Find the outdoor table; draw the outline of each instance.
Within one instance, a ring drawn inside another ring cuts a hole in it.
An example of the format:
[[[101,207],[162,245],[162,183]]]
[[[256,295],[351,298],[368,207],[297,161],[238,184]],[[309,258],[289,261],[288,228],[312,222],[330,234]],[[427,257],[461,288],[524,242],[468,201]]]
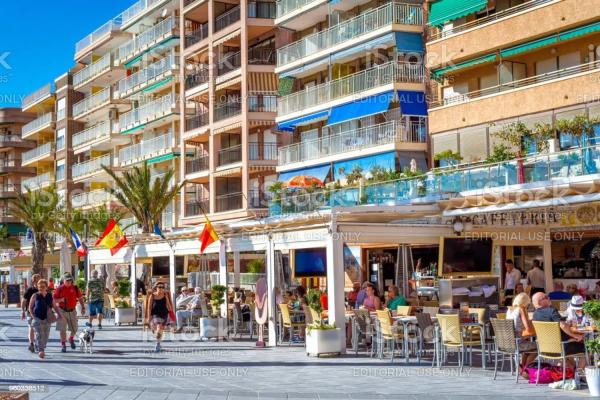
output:
[[[480,328],[480,332],[479,334],[481,343],[482,353],[482,368],[485,369],[486,367],[485,358],[486,354],[485,337],[485,331],[486,325],[485,323],[473,322],[466,322],[462,323],[461,321],[461,328],[474,327],[478,327]]]
[[[395,316],[391,318],[397,323],[401,323],[403,327],[403,344],[405,355],[405,357],[407,364],[410,360],[410,354],[408,350],[409,340],[409,325],[418,323],[416,316]],[[437,322],[437,318],[435,316],[431,317],[432,322]]]

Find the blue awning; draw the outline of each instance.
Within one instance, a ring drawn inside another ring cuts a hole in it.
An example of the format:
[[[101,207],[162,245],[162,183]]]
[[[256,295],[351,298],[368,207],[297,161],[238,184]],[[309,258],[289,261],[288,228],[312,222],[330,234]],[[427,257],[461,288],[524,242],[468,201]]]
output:
[[[293,131],[298,126],[304,125],[321,120],[327,119],[329,114],[329,110],[322,111],[303,116],[290,120],[285,121],[278,124],[278,129],[286,131]]]
[[[361,44],[355,45],[348,49],[341,51],[337,52],[330,57],[332,61],[338,60],[355,54],[360,53],[379,48],[387,48],[394,45],[394,33],[389,33]]]
[[[417,52],[424,53],[423,40],[422,35],[418,33],[404,32],[395,32],[395,36],[396,46],[397,50],[404,52]]]
[[[346,174],[352,171],[358,165],[362,170],[363,174],[370,171],[375,165],[386,170],[396,170],[395,159],[395,151],[364,157],[334,163],[334,180],[344,178]]]
[[[328,121],[328,125],[332,125],[338,123],[350,120],[364,117],[386,111],[393,99],[394,93],[392,90],[384,93],[334,107],[332,107]]]
[[[398,100],[400,104],[401,108],[402,114],[407,115],[426,116],[428,115],[427,108],[427,104],[425,99],[425,95],[423,92],[411,91],[398,91]]]
[[[314,177],[324,182],[331,168],[330,164],[320,166],[279,173],[279,181],[285,182],[296,176],[305,175]]]

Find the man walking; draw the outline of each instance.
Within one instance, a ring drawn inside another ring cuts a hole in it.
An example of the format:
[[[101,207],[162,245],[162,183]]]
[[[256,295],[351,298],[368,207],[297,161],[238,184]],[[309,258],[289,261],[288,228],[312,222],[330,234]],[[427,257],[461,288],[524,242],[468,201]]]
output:
[[[29,304],[31,299],[34,294],[38,292],[37,283],[41,277],[38,273],[31,276],[31,284],[24,293],[23,298],[21,303],[21,307],[22,311],[21,318],[23,321],[27,317],[29,343],[28,350],[33,353],[35,350],[34,342],[35,334],[34,330],[32,326],[33,320],[29,310]]]
[[[527,273],[527,277],[528,283],[531,287],[530,295],[532,296],[536,293],[541,292],[545,292],[545,277],[544,272],[541,268],[540,261],[534,258],[532,265],[532,269]]]
[[[74,338],[78,328],[76,306],[78,301],[80,303],[83,317],[85,315],[85,311],[82,294],[79,288],[74,284],[72,275],[66,272],[63,277],[63,283],[57,287],[54,295],[55,299],[62,311],[61,314],[64,317],[57,321],[57,328],[60,332],[61,342],[62,347],[61,352],[66,353],[66,332],[68,327],[70,333],[69,342],[72,349],[76,349]]]
[[[93,320],[97,315],[98,321],[98,329],[102,330],[102,325],[104,301],[104,295],[107,291],[104,280],[99,278],[99,274],[97,270],[92,270],[92,277],[88,282],[86,291],[86,295],[88,302],[89,321],[85,325],[91,328],[93,325]]]

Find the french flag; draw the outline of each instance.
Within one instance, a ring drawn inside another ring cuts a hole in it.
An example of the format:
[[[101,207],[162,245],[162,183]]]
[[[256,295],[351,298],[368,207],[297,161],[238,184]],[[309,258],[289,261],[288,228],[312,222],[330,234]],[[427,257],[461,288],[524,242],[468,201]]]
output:
[[[70,233],[74,244],[75,245],[77,254],[81,257],[84,257],[88,252],[87,246],[82,242],[76,232],[71,228],[69,228]]]

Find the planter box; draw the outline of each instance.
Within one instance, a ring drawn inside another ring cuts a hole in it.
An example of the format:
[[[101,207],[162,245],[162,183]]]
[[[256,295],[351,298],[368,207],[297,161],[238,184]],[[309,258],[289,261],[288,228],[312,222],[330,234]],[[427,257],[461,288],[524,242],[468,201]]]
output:
[[[228,336],[227,331],[227,320],[223,318],[201,318],[199,323],[200,327],[200,338],[223,338]]]
[[[320,330],[318,329],[306,330],[306,351],[307,355],[318,356],[322,354],[340,354],[341,350],[340,336],[341,332],[339,328],[332,329]]]
[[[137,322],[136,312],[135,308],[115,308],[115,316],[114,320],[116,325],[120,325],[124,323],[136,324]]]
[[[585,367],[585,374],[588,387],[591,396],[596,397],[600,397],[600,368],[592,367]]]

